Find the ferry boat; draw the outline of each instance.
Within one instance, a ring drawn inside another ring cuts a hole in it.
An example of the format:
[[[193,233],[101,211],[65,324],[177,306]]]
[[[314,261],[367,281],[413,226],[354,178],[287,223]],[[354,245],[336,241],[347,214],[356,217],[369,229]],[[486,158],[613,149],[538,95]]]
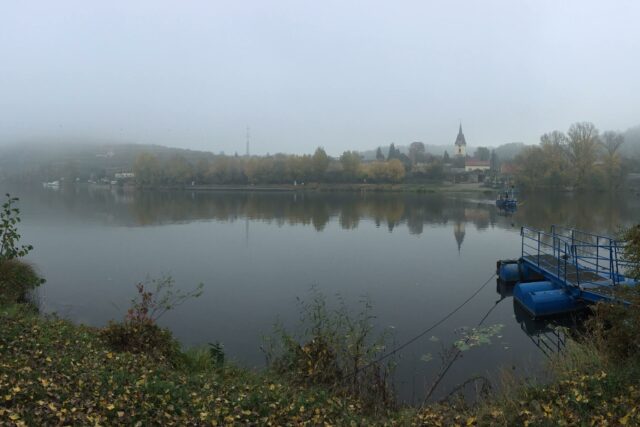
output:
[[[513,187],[508,191],[501,192],[496,200],[496,206],[501,209],[509,210],[513,210],[517,208],[518,202],[515,196]]]

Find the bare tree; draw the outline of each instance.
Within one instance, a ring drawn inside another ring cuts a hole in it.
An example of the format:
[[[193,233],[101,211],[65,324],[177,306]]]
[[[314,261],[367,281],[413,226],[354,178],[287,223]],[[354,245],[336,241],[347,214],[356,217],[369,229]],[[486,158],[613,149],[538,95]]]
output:
[[[621,145],[625,142],[623,134],[613,131],[607,131],[603,133],[602,138],[601,144],[605,149],[609,157],[615,156],[617,152]]]
[[[600,143],[599,132],[591,122],[579,122],[571,125],[567,134],[568,135],[567,152],[573,168],[575,183],[576,187],[582,187],[586,185],[585,179],[593,167],[596,160]]]
[[[541,145],[549,145],[557,147],[566,147],[568,143],[567,136],[562,132],[555,130],[550,133],[545,133],[540,137]]]

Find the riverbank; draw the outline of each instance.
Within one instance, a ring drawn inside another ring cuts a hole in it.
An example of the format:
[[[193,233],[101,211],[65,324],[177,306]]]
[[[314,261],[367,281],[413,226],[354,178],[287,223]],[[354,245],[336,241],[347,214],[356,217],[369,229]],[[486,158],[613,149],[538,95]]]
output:
[[[198,425],[487,425],[640,425],[640,365],[637,355],[640,317],[620,318],[630,311],[602,311],[600,320],[619,327],[613,337],[595,333],[588,340],[570,341],[564,354],[550,364],[553,379],[546,385],[506,381],[502,392],[488,395],[474,405],[468,405],[454,397],[448,401],[419,407],[366,407],[356,398],[335,392],[331,386],[301,386],[270,370],[251,370],[230,365],[215,365],[207,348],[181,351],[177,359],[170,360],[155,353],[116,351],[104,337],[103,329],[77,325],[54,316],[42,316],[29,303],[17,303],[12,296],[0,299],[0,424],[15,425],[88,425],[144,425],[155,424]]]
[[[196,191],[245,191],[268,192],[284,192],[291,191],[302,192],[306,191],[341,192],[401,192],[424,193],[449,192],[472,193],[484,193],[491,194],[499,191],[484,186],[480,183],[435,183],[413,184],[345,184],[311,183],[302,185],[201,185],[185,186],[180,188],[185,190]]]

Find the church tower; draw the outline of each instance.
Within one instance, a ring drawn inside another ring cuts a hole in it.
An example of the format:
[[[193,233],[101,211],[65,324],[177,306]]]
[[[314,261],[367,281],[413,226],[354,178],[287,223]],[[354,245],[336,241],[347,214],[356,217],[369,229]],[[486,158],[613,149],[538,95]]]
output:
[[[455,155],[461,157],[465,157],[466,155],[466,142],[465,137],[462,130],[461,124],[460,123],[459,132],[455,142],[454,151]]]

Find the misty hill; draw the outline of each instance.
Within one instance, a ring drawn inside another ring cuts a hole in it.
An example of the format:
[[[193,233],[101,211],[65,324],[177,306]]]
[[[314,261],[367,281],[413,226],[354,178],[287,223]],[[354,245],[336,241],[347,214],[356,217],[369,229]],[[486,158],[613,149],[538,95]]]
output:
[[[640,125],[633,127],[624,132],[625,143],[621,146],[620,150],[623,155],[634,157],[640,157]]]
[[[115,172],[131,170],[138,155],[143,152],[151,153],[163,160],[179,155],[194,163],[199,159],[206,158],[213,158],[215,154],[208,152],[168,147],[157,145],[98,143],[90,142],[86,143],[75,142],[50,144],[42,143],[23,143],[6,146],[0,146],[0,175],[18,177],[24,180],[56,179],[68,175],[75,175],[87,178],[96,171],[103,171],[106,175]]]

